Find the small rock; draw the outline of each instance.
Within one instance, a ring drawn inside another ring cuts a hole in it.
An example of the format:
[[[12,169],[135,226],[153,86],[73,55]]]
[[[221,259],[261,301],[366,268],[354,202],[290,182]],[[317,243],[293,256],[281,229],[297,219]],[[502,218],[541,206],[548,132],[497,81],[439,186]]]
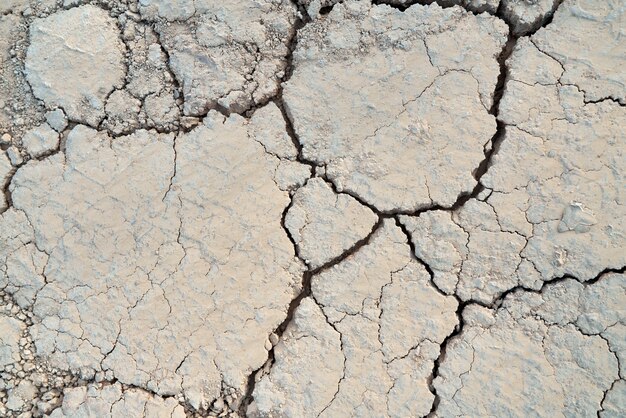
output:
[[[55,149],[59,144],[59,134],[46,123],[45,123],[33,129],[32,129],[25,134],[22,140],[24,146],[26,150],[31,157],[39,157]]]
[[[23,162],[23,158],[20,153],[18,149],[14,146],[11,146],[11,147],[7,149],[7,156],[9,157],[11,164],[15,167],[21,165]]]
[[[595,216],[591,212],[586,209],[582,203],[572,202],[565,209],[558,227],[558,232],[562,232],[573,231],[577,233],[581,233],[588,232],[592,226],[597,223]]]
[[[18,386],[9,391],[9,394],[6,406],[9,410],[16,411],[20,411],[24,409],[27,405],[27,403],[34,399],[37,393],[35,386],[28,380],[23,380],[25,381],[20,382]]]
[[[57,109],[50,111],[46,113],[46,120],[49,125],[58,132],[62,132],[66,128],[68,124],[68,120],[65,114],[62,109],[58,108]]]
[[[188,130],[192,129],[199,124],[200,120],[198,118],[194,117],[185,117],[181,118],[181,125],[184,129]]]

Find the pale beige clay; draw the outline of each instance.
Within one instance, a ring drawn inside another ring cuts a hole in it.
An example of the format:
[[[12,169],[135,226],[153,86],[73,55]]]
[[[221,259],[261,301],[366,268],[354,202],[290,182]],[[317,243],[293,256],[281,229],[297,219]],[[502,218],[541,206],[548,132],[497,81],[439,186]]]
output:
[[[428,413],[434,398],[428,387],[428,377],[439,352],[439,345],[455,329],[457,301],[453,298],[439,294],[430,282],[425,268],[412,258],[406,237],[392,220],[385,220],[367,245],[345,260],[313,277],[311,296],[303,301],[296,311],[294,320],[275,349],[276,362],[270,372],[258,382],[254,393],[255,401],[250,410],[252,416],[315,416],[336,417],[351,411],[360,416],[422,416]]]
[[[625,0],[172,0],[0,0],[0,416],[13,418],[356,417],[626,417],[626,99]]]
[[[284,318],[287,307],[300,285],[301,268],[288,237],[280,225],[281,214],[288,201],[287,193],[279,190],[272,176],[280,160],[266,153],[261,145],[248,135],[248,122],[238,116],[227,119],[213,112],[189,134],[164,135],[143,131],[115,140],[82,125],[72,129],[67,139],[65,153],[29,163],[13,177],[11,188],[14,207],[29,218],[21,218],[26,232],[35,245],[8,255],[6,265],[11,267],[13,257],[46,257],[44,269],[32,267],[34,277],[44,277],[33,296],[24,299],[23,306],[31,305],[37,321],[32,328],[38,355],[47,357],[56,368],[78,370],[85,378],[101,372],[107,378],[145,388],[163,396],[182,393],[192,406],[205,408],[220,395],[222,387],[231,387],[241,396],[245,389],[246,376],[267,359],[266,338]],[[8,282],[18,287],[22,272],[8,269]],[[242,357],[233,356],[234,350],[242,350]]]
[[[486,14],[475,16],[458,8],[445,9],[417,5],[403,12],[383,6],[372,6],[365,2],[346,2],[335,6],[325,19],[317,20],[300,30],[294,57],[294,74],[285,85],[285,104],[303,149],[304,157],[326,167],[328,177],[340,191],[350,192],[382,211],[410,211],[433,205],[452,206],[460,194],[470,192],[477,183],[472,174],[484,158],[484,152],[496,130],[495,119],[489,112],[499,69],[496,59],[506,41],[507,27],[501,21]],[[447,124],[453,118],[457,123]]]
[[[516,286],[539,289],[544,281],[568,275],[583,281],[592,279],[606,269],[619,269],[626,265],[626,204],[624,200],[625,183],[622,174],[626,168],[624,153],[626,137],[622,128],[626,122],[626,109],[611,100],[587,104],[585,94],[576,86],[559,83],[567,72],[557,61],[537,48],[533,39],[544,34],[543,28],[533,38],[520,38],[507,62],[509,72],[499,110],[499,120],[506,125],[502,142],[481,182],[487,188],[484,202],[472,199],[457,211],[433,211],[402,219],[411,233],[417,256],[433,267],[435,283],[446,293],[454,292],[462,299],[490,303],[504,292]],[[617,98],[624,89],[612,89]]]
[[[126,69],[123,62],[125,48],[118,35],[115,21],[102,9],[89,5],[60,12],[46,18],[35,20],[30,27],[30,44],[25,62],[26,75],[36,97],[42,100],[49,107],[62,107],[72,120],[96,127],[103,117],[105,104],[108,95],[114,88],[123,86]]]
[[[369,234],[377,221],[377,216],[368,208],[364,206],[348,195],[334,193],[330,185],[320,178],[315,178],[308,181],[306,185],[295,192],[292,203],[285,217],[285,224],[298,248],[300,257],[313,268],[317,268],[339,256]]]
[[[626,296],[626,275],[607,274],[601,277],[598,282],[585,286],[574,280],[567,280],[555,285],[547,285],[541,293],[517,292],[506,298],[501,308],[494,310],[472,305],[464,310],[463,315],[465,326],[461,334],[451,341],[433,384],[441,398],[437,416],[592,416],[603,407],[604,392],[609,391],[606,417],[616,408],[615,402],[623,393],[619,359],[626,355],[623,345],[626,316],[623,301]]]

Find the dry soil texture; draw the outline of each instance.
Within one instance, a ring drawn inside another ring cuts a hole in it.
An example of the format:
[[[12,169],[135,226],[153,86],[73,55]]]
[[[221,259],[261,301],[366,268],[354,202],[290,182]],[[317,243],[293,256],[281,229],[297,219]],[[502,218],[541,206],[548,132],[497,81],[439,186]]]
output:
[[[626,0],[0,0],[0,417],[293,417],[390,417],[626,417]]]

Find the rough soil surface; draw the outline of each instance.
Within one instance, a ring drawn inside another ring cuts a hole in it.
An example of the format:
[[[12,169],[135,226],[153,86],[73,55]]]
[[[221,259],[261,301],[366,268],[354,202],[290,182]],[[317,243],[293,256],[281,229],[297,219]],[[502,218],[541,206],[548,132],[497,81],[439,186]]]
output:
[[[626,82],[626,0],[4,0],[0,8],[0,416],[15,417],[455,417],[625,417],[626,413]]]

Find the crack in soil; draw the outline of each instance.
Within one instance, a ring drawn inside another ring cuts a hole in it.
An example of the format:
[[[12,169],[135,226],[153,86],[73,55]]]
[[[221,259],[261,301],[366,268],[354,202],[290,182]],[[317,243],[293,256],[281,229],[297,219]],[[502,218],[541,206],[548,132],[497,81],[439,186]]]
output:
[[[476,197],[484,188],[480,183],[480,178],[487,172],[492,158],[497,151],[504,136],[505,124],[498,123],[496,132],[491,140],[491,147],[485,153],[485,158],[473,173],[477,183],[473,191],[468,194],[461,194],[453,205],[447,208],[435,205],[407,213],[400,211],[385,212],[366,202],[357,195],[346,191],[338,191],[334,183],[323,175],[321,176],[332,188],[336,194],[344,193],[352,197],[364,206],[368,208],[378,215],[379,219],[369,234],[341,255],[319,267],[312,270],[308,269],[304,272],[302,280],[302,291],[291,301],[286,317],[278,327],[275,332],[280,338],[293,319],[294,313],[303,299],[311,294],[311,281],[313,276],[339,263],[369,243],[372,236],[381,226],[385,218],[393,218],[406,236],[411,250],[412,257],[425,267],[430,277],[430,282],[437,291],[444,294],[433,282],[434,274],[431,268],[423,260],[417,259],[411,239],[406,228],[396,216],[402,214],[414,215],[433,210],[448,210],[453,211],[459,208],[472,198]],[[315,169],[318,165],[304,158],[302,154],[302,146],[294,130],[292,118],[286,108],[283,98],[283,83],[289,80],[293,72],[293,53],[297,45],[297,32],[309,22],[298,19],[295,32],[289,43],[289,52],[284,77],[279,85],[276,97],[272,99],[278,106],[284,118],[287,132],[298,152],[297,161],[312,167],[312,176],[315,176]],[[494,94],[494,99],[490,114],[497,116],[499,102],[502,97],[507,74],[505,62],[510,55],[518,38],[509,34],[509,38],[498,58],[500,70]],[[268,359],[266,363],[249,375],[245,395],[240,405],[239,412],[242,416],[246,415],[247,408],[252,402],[258,374],[269,363],[271,369],[274,359],[274,346],[268,353]],[[461,302],[458,297],[454,295],[459,303],[457,311],[459,322],[454,332],[447,337],[441,345],[441,353],[435,364],[434,370],[429,380],[429,388],[436,398],[433,404],[433,412],[438,404],[438,396],[431,383],[437,374],[439,361],[445,353],[445,348],[449,340],[462,331],[463,325],[461,313],[465,306],[475,301]],[[299,256],[298,246],[284,224],[286,214],[292,204],[293,200],[285,209],[281,221],[282,225],[293,245],[295,253]],[[332,10],[332,5],[325,9],[325,15]]]
[[[452,207],[452,211],[456,210],[463,206],[469,200],[476,197],[485,189],[480,182],[481,177],[486,174],[491,164],[494,155],[496,155],[504,138],[506,126],[497,120],[500,102],[504,92],[508,70],[506,65],[506,61],[510,56],[519,38],[513,34],[509,25],[509,37],[497,59],[500,67],[500,71],[494,92],[492,106],[489,113],[496,117],[497,127],[496,132],[491,140],[491,147],[485,151],[485,158],[479,165],[473,175],[477,182],[473,191],[468,195],[460,196]],[[435,397],[430,412],[425,416],[430,417],[434,417],[441,399],[432,382],[439,376],[439,368],[442,362],[445,358],[446,352],[449,342],[463,331],[464,323],[462,315],[463,311],[467,305],[479,302],[473,301],[461,301],[459,297],[455,294],[458,305],[456,312],[458,323],[453,332],[446,337],[440,346],[440,353],[434,364],[433,369],[429,377],[428,382],[429,389]],[[421,264],[425,266],[429,272],[431,284],[440,291],[434,281],[434,273],[423,260],[419,260]],[[404,227],[403,229],[411,243],[410,235]]]
[[[285,318],[281,324],[277,327],[274,333],[279,336],[279,341],[293,318],[296,310],[300,305],[301,301],[305,298],[312,295],[311,284],[312,278],[321,272],[329,269],[356,253],[363,247],[369,244],[372,237],[382,226],[385,218],[381,216],[367,236],[357,242],[350,248],[342,254],[314,269],[308,269],[304,271],[301,284],[302,288],[299,294],[291,301]],[[256,378],[259,371],[264,369],[267,364],[272,365],[275,360],[274,352],[275,346],[268,351],[268,358],[265,364],[252,372],[248,378],[247,390],[240,407],[240,414],[244,416],[247,409],[253,400],[253,394],[256,383]],[[297,247],[286,227],[285,230],[294,245],[294,249],[297,253]],[[286,212],[290,206],[284,211]]]
[[[456,314],[458,322],[453,331],[441,342],[439,357],[435,360],[432,372],[428,378],[428,388],[435,397],[430,412],[425,416],[430,417],[435,415],[441,399],[433,385],[433,381],[439,376],[439,368],[445,358],[448,345],[454,338],[462,333],[464,327],[463,312],[468,305],[476,304],[494,309],[500,307],[509,294],[519,291],[527,291],[541,293],[547,285],[575,278],[571,274],[544,281],[540,290],[530,289],[520,285],[501,293],[490,305],[473,300],[461,301],[457,295],[447,295],[434,283],[434,272],[427,263],[415,256],[415,246],[405,225],[400,222],[398,215],[418,216],[422,213],[435,210],[456,211],[470,200],[478,197],[485,189],[480,181],[490,168],[493,158],[498,152],[502,143],[506,129],[505,124],[497,120],[500,102],[504,93],[508,70],[506,64],[520,36],[514,36],[509,28],[509,37],[497,59],[500,67],[500,71],[494,92],[493,103],[488,112],[495,117],[497,125],[496,132],[490,140],[490,146],[484,150],[484,158],[472,173],[477,183],[471,193],[462,193],[450,207],[444,207],[433,205],[412,212],[396,211],[385,212],[366,202],[357,195],[348,191],[338,191],[334,183],[324,175],[320,176],[330,185],[335,193],[348,195],[377,214],[378,220],[366,237],[356,242],[350,249],[319,267],[314,269],[307,268],[302,275],[301,290],[290,302],[286,316],[274,331],[280,339],[293,319],[295,311],[303,299],[312,295],[311,286],[312,278],[319,273],[331,268],[356,253],[363,247],[369,244],[372,237],[381,227],[385,219],[393,219],[406,236],[412,255],[428,272],[432,286],[442,295],[455,297],[458,303]],[[238,113],[247,118],[251,117],[255,111],[271,102],[275,103],[282,113],[287,132],[297,150],[297,161],[312,168],[311,178],[317,175],[315,171],[320,165],[304,158],[301,144],[294,129],[292,118],[287,109],[283,97],[283,86],[293,75],[293,54],[298,42],[298,31],[311,21],[304,7],[294,2],[302,17],[297,18],[293,27],[293,33],[288,43],[288,52],[284,74],[279,80],[276,94],[240,112],[231,112],[217,103],[206,111],[215,110],[227,117],[234,113]],[[240,416],[246,416],[247,409],[253,401],[253,395],[258,376],[267,366],[271,367],[275,360],[275,346],[269,350],[266,362],[248,376],[246,390],[238,410]],[[171,133],[189,132],[195,126],[187,127],[182,126],[184,98],[179,82],[171,70],[169,53],[162,45],[159,35],[159,44],[166,58],[167,70],[170,74],[174,85],[174,90],[179,92],[182,101],[179,105],[179,127]],[[293,203],[293,198],[283,211],[281,219],[281,224],[293,246],[296,256],[301,259],[298,247],[285,224],[285,217]],[[590,286],[607,273],[626,273],[626,266],[619,268],[607,268],[590,280],[582,283]],[[384,1],[374,0],[373,5],[385,4],[398,10],[403,11],[415,4],[431,4],[431,2],[417,0],[403,5],[390,5]],[[19,166],[12,169],[11,175],[3,188],[8,207],[12,207],[12,199],[9,187]],[[549,25],[563,0],[560,0],[554,12],[549,15],[541,27]],[[36,159],[41,161],[63,150],[61,145],[59,148]],[[320,11],[321,16],[327,15],[335,5],[323,7]],[[494,15],[508,23],[502,14],[502,2]],[[176,173],[176,150],[174,141],[174,172],[170,180],[170,184]],[[610,97],[592,102],[593,103],[609,100],[625,106],[616,99]],[[189,405],[183,404],[187,413],[194,411]],[[105,384],[113,384],[118,380],[113,380]],[[87,380],[80,384],[89,384]],[[199,117],[200,121],[206,114]]]

